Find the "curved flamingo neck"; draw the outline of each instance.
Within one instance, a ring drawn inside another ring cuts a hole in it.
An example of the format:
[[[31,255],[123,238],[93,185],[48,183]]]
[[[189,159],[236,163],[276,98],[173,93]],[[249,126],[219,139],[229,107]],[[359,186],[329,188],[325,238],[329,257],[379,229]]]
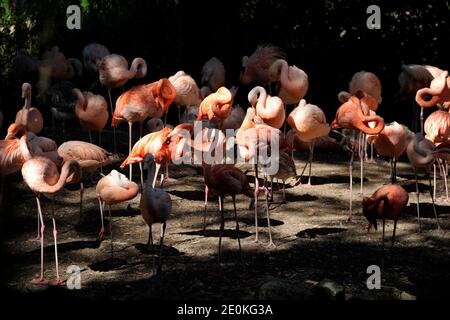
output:
[[[141,58],[138,57],[133,60],[129,71],[134,75],[132,76],[138,78],[142,78],[146,75],[147,71],[147,65],[145,60]]]
[[[27,161],[33,158],[31,153],[28,147],[28,138],[27,134],[24,134],[20,139],[20,140],[19,144],[21,152],[25,160],[26,161]]]

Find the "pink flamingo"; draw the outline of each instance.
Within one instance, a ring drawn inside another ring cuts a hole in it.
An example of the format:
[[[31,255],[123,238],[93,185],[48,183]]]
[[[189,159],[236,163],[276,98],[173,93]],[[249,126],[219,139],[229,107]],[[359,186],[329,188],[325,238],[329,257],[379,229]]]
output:
[[[416,96],[416,102],[422,107],[430,107],[437,104],[442,104],[450,101],[450,77],[448,77],[448,71],[443,71],[439,76],[432,80],[429,88],[425,87],[417,91]],[[425,95],[431,95],[431,99],[427,101],[425,99]]]
[[[198,106],[202,100],[200,90],[197,85],[194,79],[183,71],[179,71],[174,75],[168,78],[174,87],[176,91],[176,96],[174,102],[178,109],[178,115],[179,121],[181,118],[180,106],[189,106],[194,105]]]
[[[216,92],[210,95],[204,99],[201,103],[199,107],[199,112],[197,117],[197,121],[199,121],[206,117],[210,121],[219,122],[219,127],[222,128],[224,120],[229,116],[231,111],[233,99],[233,95],[228,89],[224,87],[220,87]]]
[[[92,179],[92,174],[98,169],[111,163],[117,159],[113,157],[111,153],[100,147],[90,143],[82,141],[67,141],[60,145],[57,151],[59,156],[63,158],[64,162],[73,161],[77,161],[80,167],[83,176],[90,174]],[[83,181],[80,181],[80,222],[82,218],[83,206],[84,185]]]
[[[262,86],[257,86],[250,91],[248,95],[248,100],[255,109],[257,117],[258,116],[267,124],[275,128],[279,129],[283,125],[285,118],[285,109],[282,101],[279,97],[267,95],[266,91]]]
[[[309,164],[309,172],[308,185],[311,186],[311,172],[314,150],[314,143],[316,139],[328,135],[330,127],[326,120],[325,114],[323,112],[318,106],[311,104],[307,104],[303,98],[299,104],[289,115],[287,119],[288,124],[295,130],[295,132],[302,141],[309,142],[309,158],[299,178],[300,180],[308,164]]]
[[[342,104],[336,112],[336,116],[331,125],[331,129],[344,128],[360,131],[359,138],[359,146],[360,146],[359,154],[361,161],[361,195],[363,190],[362,184],[363,178],[363,151],[361,150],[361,146],[366,144],[361,141],[362,133],[372,135],[377,135],[384,129],[384,119],[376,115],[369,115],[370,105],[372,108],[378,103],[375,99],[369,95],[365,95],[358,92],[358,96],[351,96],[349,100]],[[348,220],[351,221],[352,215],[353,181],[352,177],[354,153],[356,144],[356,135],[355,137],[355,141],[351,150],[351,157],[349,165],[350,187],[350,206],[349,210],[350,212]],[[371,128],[368,123],[373,121],[376,123],[375,127]]]
[[[22,86],[22,96],[25,100],[23,108],[17,112],[15,121],[15,125],[22,126],[28,131],[34,132],[36,134],[40,133],[43,128],[43,118],[41,112],[37,108],[31,107],[31,92],[32,88],[29,83],[24,83]]]
[[[128,180],[126,176],[113,169],[110,173],[99,180],[96,187],[96,192],[99,204],[101,217],[101,229],[99,233],[99,240],[104,238],[104,218],[103,212],[105,205],[108,205],[109,219],[110,219],[109,223],[111,242],[111,256],[113,256],[113,239],[112,226],[111,205],[131,200],[138,194],[139,188],[137,184],[132,181]]]
[[[39,285],[45,285],[49,283],[44,276],[44,237],[45,225],[40,202],[40,195],[45,195],[53,198],[64,186],[67,181],[75,182],[80,178],[78,175],[79,167],[78,163],[74,161],[65,162],[60,173],[56,164],[46,157],[38,156],[26,161],[23,165],[21,170],[24,181],[35,194],[41,226],[40,231],[41,255],[41,268],[40,277],[31,282]],[[61,285],[63,282],[59,276],[57,241],[57,232],[53,206],[52,207],[53,232],[55,251],[56,277],[51,283],[53,285]]]
[[[407,130],[404,126],[396,122],[392,122],[392,123],[385,125],[384,129],[376,136],[375,136],[373,144],[375,149],[379,155],[391,158],[391,183],[396,183],[396,169],[397,159],[403,154],[406,149],[407,145],[407,136],[408,138]]]
[[[102,85],[108,89],[108,94],[109,98],[111,115],[114,113],[111,95],[111,88],[121,87],[132,78],[144,78],[147,72],[147,64],[145,60],[141,58],[135,58],[132,62],[130,69],[128,69],[128,62],[123,56],[115,54],[109,54],[102,57],[96,64],[99,72],[99,80]],[[114,152],[116,152],[116,142],[115,127],[113,127],[114,131]]]
[[[278,59],[270,66],[269,73],[272,74],[271,77],[273,79],[280,82],[281,86],[278,95],[283,101],[286,105],[291,104],[296,104],[305,96],[308,89],[308,77],[306,73],[301,69],[295,66],[289,66],[286,60],[282,59]]]
[[[101,145],[101,133],[105,126],[108,120],[109,115],[107,107],[107,103],[103,96],[99,95],[95,95],[90,92],[82,92],[78,89],[73,89],[73,93],[77,96],[78,100],[75,109],[75,113],[78,118],[80,122],[81,127],[89,132],[89,137],[91,144],[92,142],[91,131],[99,131],[99,145]]]
[[[379,79],[374,73],[363,71],[359,71],[353,75],[351,80],[349,84],[349,92],[342,91],[338,94],[338,98],[341,103],[344,103],[349,100],[352,95],[356,95],[358,91],[363,92],[368,95],[369,95],[375,99],[377,103],[370,105],[371,110],[376,111],[378,105],[382,102],[381,91],[382,87]]]

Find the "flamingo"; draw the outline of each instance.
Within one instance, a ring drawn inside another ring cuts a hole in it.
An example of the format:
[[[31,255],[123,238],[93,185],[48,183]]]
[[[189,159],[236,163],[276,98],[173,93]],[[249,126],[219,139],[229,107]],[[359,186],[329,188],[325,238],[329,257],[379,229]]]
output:
[[[233,97],[232,93],[228,89],[224,87],[220,87],[216,92],[210,95],[204,99],[201,103],[199,107],[199,112],[197,117],[197,121],[199,121],[206,117],[210,121],[214,121],[219,122],[219,127],[222,128],[224,120],[229,116],[231,111],[232,105]]]
[[[29,83],[23,83],[22,88],[22,97],[25,101],[23,108],[17,112],[15,120],[15,124],[19,126],[20,125],[24,127],[28,131],[34,132],[35,134],[39,134],[43,128],[43,118],[41,112],[37,108],[31,107],[31,94],[32,88]]]
[[[221,257],[221,250],[222,236],[224,228],[224,200],[225,196],[230,195],[232,198],[234,210],[234,215],[236,223],[236,230],[239,247],[239,253],[241,258],[241,245],[239,231],[239,224],[237,216],[235,196],[239,194],[243,194],[250,198],[253,198],[254,192],[251,188],[248,179],[244,173],[233,165],[227,164],[214,164],[216,165],[207,164],[203,161],[202,163],[204,172],[205,186],[209,189],[215,190],[219,198],[219,208],[221,216],[221,220],[218,251],[218,262],[220,265]]]
[[[83,49],[82,53],[83,59],[84,69],[92,73],[96,73],[98,72],[97,63],[99,61],[104,57],[110,54],[109,50],[103,45],[98,43],[92,43],[88,45],[86,45]]]
[[[247,161],[253,158],[254,162],[255,184],[254,190],[255,208],[255,242],[259,242],[258,225],[258,200],[259,192],[263,190],[266,201],[266,213],[269,224],[268,223],[269,233],[269,246],[275,246],[272,240],[270,222],[270,213],[268,209],[268,191],[264,184],[261,188],[259,187],[258,172],[258,163],[260,159],[260,153],[263,149],[267,151],[271,146],[271,140],[276,137],[278,138],[280,150],[288,146],[281,131],[268,125],[263,123],[261,119],[257,117],[253,108],[248,108],[245,119],[236,134],[236,142],[238,146],[239,157]]]
[[[283,125],[285,118],[285,109],[282,101],[279,97],[275,96],[273,97],[267,94],[264,88],[260,86],[257,86],[250,91],[248,95],[248,100],[255,109],[257,117],[258,116],[267,124],[275,128],[279,129]]]
[[[403,154],[406,149],[407,145],[408,131],[404,126],[396,122],[389,123],[391,124],[386,124],[384,128],[375,138],[373,144],[376,151],[379,155],[392,158],[391,163],[391,182],[393,185],[396,181],[396,169],[397,159]]]
[[[429,173],[429,168],[435,163],[436,157],[437,152],[445,152],[446,150],[442,149],[437,151],[435,145],[430,141],[424,138],[423,133],[416,133],[413,138],[408,144],[406,150],[407,156],[414,170],[416,186],[417,214],[419,229],[421,233],[420,207],[419,209],[419,191],[417,174],[417,170],[421,168],[425,169],[428,177],[429,186],[429,190],[432,201],[433,210],[435,217],[438,229],[439,231],[440,226],[436,210],[435,205],[434,199],[432,191],[431,180]]]
[[[222,62],[216,57],[213,57],[204,63],[201,72],[201,81],[202,85],[207,87],[213,92],[217,91],[221,87],[225,85],[225,68]]]
[[[385,220],[393,220],[394,222],[393,232],[391,246],[391,254],[394,245],[397,223],[400,216],[407,206],[409,199],[409,195],[407,191],[399,185],[393,184],[385,185],[377,189],[372,196],[362,198],[362,208],[363,214],[369,222],[368,231],[370,231],[372,224],[377,231],[377,220],[380,219],[383,221],[382,244],[382,258],[384,254]]]
[[[177,154],[176,150],[185,143],[185,141],[182,136],[178,136],[177,133],[184,129],[192,133],[193,127],[191,124],[181,124],[172,129],[166,127],[159,131],[152,133],[146,135],[136,142],[128,156],[119,167],[123,168],[127,165],[135,163],[142,163],[146,154],[151,153],[155,159],[156,165],[156,172],[152,186],[155,187],[158,174],[161,165],[168,163],[174,154]]]
[[[437,110],[429,115],[424,124],[425,137],[429,140],[434,143],[440,143],[448,140],[450,136],[450,116],[449,112],[441,110]]]
[[[81,127],[89,131],[89,139],[92,144],[91,131],[99,131],[99,145],[101,145],[101,133],[107,122],[109,116],[108,112],[107,103],[103,96],[99,95],[95,95],[90,92],[83,92],[76,88],[72,92],[77,96],[78,100],[75,107],[75,113],[78,118],[80,122]]]
[[[45,227],[43,215],[40,202],[40,195],[45,195],[54,198],[55,194],[59,192],[63,188],[67,181],[76,182],[80,177],[78,176],[79,168],[78,162],[74,161],[65,162],[60,173],[56,164],[46,157],[38,156],[26,161],[23,165],[21,170],[24,181],[27,185],[35,194],[40,221],[41,266],[40,277],[33,280],[32,284],[45,285],[49,283],[44,276],[44,235]],[[56,277],[50,284],[53,285],[61,285],[63,282],[59,276],[58,254],[57,245],[57,231],[53,208],[52,209],[53,232],[55,251]]]
[[[311,104],[307,104],[303,98],[299,104],[289,115],[287,119],[288,124],[295,130],[295,132],[302,141],[309,142],[309,159],[299,179],[300,179],[307,165],[309,164],[309,172],[308,185],[311,186],[311,172],[314,150],[314,143],[316,139],[328,135],[330,127],[326,120],[325,114],[323,112],[318,106]]]
[[[401,67],[402,71],[399,76],[398,81],[399,81],[400,89],[396,95],[396,101],[401,101],[406,99],[410,97],[415,97],[418,90],[423,89],[421,88],[429,87],[433,79],[437,78],[437,77],[444,71],[434,66],[426,65],[408,64],[410,65],[402,65]],[[416,118],[417,110],[417,106],[416,101],[413,100],[413,106],[415,110],[413,120],[412,127],[415,131],[417,129]],[[420,110],[420,131],[423,132],[423,123],[424,119],[423,114],[423,107]]]
[[[114,114],[112,116],[112,126],[117,127],[120,122],[128,122],[129,128],[129,153],[131,152],[132,144],[132,122],[140,122],[140,138],[142,138],[142,124],[145,119],[162,109],[160,105],[156,103],[155,99],[150,89],[151,85],[139,85],[130,89],[117,98]],[[129,179],[132,180],[132,167],[130,164],[129,169]],[[143,179],[141,173],[141,181]]]
[[[338,98],[341,103],[344,103],[349,100],[352,95],[356,95],[358,91],[364,92],[365,94],[369,95],[375,99],[377,103],[370,105],[372,111],[376,111],[377,107],[382,101],[381,91],[382,89],[381,83],[378,77],[374,73],[365,71],[359,71],[353,75],[351,80],[349,84],[349,92],[342,91],[338,94]]]
[[[128,69],[128,62],[123,56],[116,54],[109,54],[104,56],[99,60],[96,63],[99,73],[99,80],[102,85],[107,88],[109,97],[111,116],[114,112],[111,96],[111,88],[121,87],[132,78],[143,78],[147,73],[147,64],[145,60],[139,57],[133,60],[130,69]],[[113,127],[114,135],[114,151],[116,154],[116,142],[115,127]]]
[[[376,115],[369,115],[369,105],[373,107],[377,103],[375,99],[368,95],[360,95],[357,93],[359,97],[355,96],[351,96],[349,100],[342,104],[336,113],[336,116],[331,125],[331,129],[343,128],[357,130],[368,135],[377,135],[384,129],[384,119]],[[352,197],[353,192],[352,183],[353,178],[352,177],[354,153],[354,149],[356,144],[356,136],[355,141],[351,150],[351,157],[349,165],[350,187],[350,195],[349,216],[348,220],[351,221],[352,217]],[[363,169],[363,158],[361,149],[359,153],[361,161],[361,195],[362,193],[362,181],[363,177],[362,173]],[[372,121],[376,123],[375,127],[373,129],[367,124]],[[361,146],[361,133],[360,134],[360,141],[359,145]]]
[[[161,115],[157,114],[152,114],[151,117],[160,117],[164,114],[165,115],[164,124],[168,123],[167,122],[167,115],[168,109],[176,97],[177,93],[175,88],[167,78],[163,78],[158,81],[154,82],[150,84],[150,88],[157,104],[159,104],[162,110],[162,114]]]
[[[178,110],[178,115],[179,121],[181,118],[180,106],[187,106],[194,105],[198,106],[202,100],[200,90],[197,85],[194,79],[183,71],[179,71],[174,75],[168,78],[174,87],[176,91],[176,96],[173,102],[177,106]]]
[[[437,104],[442,104],[450,101],[450,77],[448,77],[448,71],[443,71],[440,75],[431,81],[429,89],[428,86],[417,91],[416,96],[416,102],[422,107],[429,107],[433,106]],[[425,98],[426,95],[431,95],[431,99],[427,101]]]
[[[87,174],[92,175],[98,169],[111,163],[116,160],[112,155],[112,154],[104,149],[93,144],[82,141],[67,141],[60,145],[57,151],[59,156],[63,158],[65,162],[74,160],[78,162],[83,176]],[[82,180],[80,182],[80,221],[81,221],[83,209],[83,204],[84,184]]]
[[[286,60],[282,59],[278,59],[270,66],[269,71],[272,79],[276,79],[276,81],[280,81],[281,86],[278,95],[283,101],[286,105],[291,104],[296,104],[305,96],[308,89],[308,77],[306,73],[301,69],[295,66],[289,66]]]
[[[243,71],[240,76],[240,80],[241,84],[246,85],[254,82],[260,85],[265,85],[276,80],[272,76],[269,71],[269,70],[273,63],[279,59],[285,59],[285,54],[281,48],[275,46],[269,45],[260,45],[250,57],[244,56],[242,62]]]
[[[113,256],[113,239],[112,226],[111,205],[131,200],[138,194],[139,188],[137,184],[132,181],[128,180],[126,176],[113,169],[109,174],[101,178],[98,182],[96,188],[96,194],[98,199],[101,217],[101,228],[99,234],[99,238],[101,241],[104,237],[104,219],[103,210],[106,204],[108,205],[109,219],[110,217],[109,225],[111,241],[111,256]]]
[[[160,246],[160,253],[158,271],[161,270],[162,264],[162,255],[163,243],[166,227],[167,220],[172,210],[172,203],[170,195],[165,191],[159,188],[154,188],[152,185],[155,175],[155,161],[152,154],[147,154],[144,159],[144,169],[148,170],[146,183],[140,199],[140,208],[141,214],[149,229],[149,235],[147,244],[149,251],[152,251],[153,247],[152,225],[155,223],[161,223]]]

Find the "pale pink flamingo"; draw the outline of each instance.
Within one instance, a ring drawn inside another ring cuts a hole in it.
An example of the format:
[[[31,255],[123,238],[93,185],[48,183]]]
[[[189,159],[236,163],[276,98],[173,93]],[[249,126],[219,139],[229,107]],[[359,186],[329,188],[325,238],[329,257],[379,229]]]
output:
[[[311,172],[314,150],[314,144],[316,139],[328,135],[330,127],[322,110],[318,106],[311,104],[307,104],[303,98],[299,104],[289,115],[287,119],[288,124],[295,130],[295,132],[302,141],[309,142],[310,146],[309,151],[309,158],[299,178],[300,180],[308,164],[309,164],[309,172],[308,185],[311,185]]]
[[[373,144],[376,151],[379,155],[391,158],[391,183],[395,183],[397,174],[396,167],[397,161],[399,157],[403,154],[406,149],[407,145],[407,129],[402,125],[396,122],[392,122],[392,123],[385,125],[384,129],[374,138]]]
[[[264,184],[260,189],[259,185],[258,174],[258,165],[259,159],[263,150],[268,151],[271,146],[272,138],[278,139],[280,150],[288,146],[284,137],[281,131],[266,124],[258,117],[257,117],[253,108],[248,108],[245,119],[236,134],[236,142],[238,146],[238,157],[247,161],[252,159],[254,164],[255,182],[254,199],[255,197],[255,242],[259,242],[258,227],[258,200],[259,192],[263,190],[266,201],[266,213],[268,221],[269,235],[269,246],[274,246],[271,235],[270,218],[270,213],[268,207],[268,199],[269,193],[267,188]]]
[[[431,81],[429,89],[428,86],[417,91],[416,96],[416,102],[422,107],[430,107],[437,104],[443,104],[450,101],[450,77],[448,77],[448,71],[443,71],[440,75]],[[431,99],[425,100],[425,95],[431,95]]]
[[[101,228],[99,234],[99,239],[104,239],[104,218],[103,212],[105,205],[108,205],[109,219],[109,225],[111,241],[111,256],[113,256],[113,239],[112,226],[111,205],[131,200],[138,194],[139,188],[137,184],[132,181],[128,180],[126,176],[113,169],[110,173],[99,180],[96,187],[96,192],[99,204],[101,217]]]
[[[78,163],[74,161],[65,162],[60,173],[56,164],[46,157],[38,156],[26,161],[23,165],[21,170],[24,181],[35,194],[40,220],[41,266],[40,277],[32,281],[32,283],[42,285],[49,284],[44,276],[44,238],[45,224],[40,202],[40,195],[45,195],[54,198],[55,194],[59,192],[63,188],[67,181],[75,182],[79,179],[78,175],[79,167]],[[57,232],[53,204],[52,207],[53,233],[55,251],[56,277],[51,283],[53,285],[61,285],[63,282],[59,276],[58,254],[57,245]]]
[[[108,120],[109,115],[106,101],[103,96],[99,95],[95,95],[90,92],[82,92],[78,89],[74,89],[73,92],[77,96],[78,100],[75,109],[75,113],[78,118],[80,122],[81,127],[89,132],[89,137],[91,144],[92,142],[91,131],[99,131],[99,145],[101,145],[101,133],[105,126]]]
[[[193,105],[198,106],[202,100],[200,90],[197,85],[194,79],[183,71],[179,71],[174,75],[168,78],[174,87],[176,91],[176,96],[173,102],[177,106],[178,112],[178,119],[181,120],[181,115],[180,106],[189,106]]]
[[[57,151],[59,156],[63,158],[65,162],[74,160],[78,162],[83,176],[91,175],[91,181],[92,179],[92,174],[98,169],[111,163],[116,160],[111,153],[100,147],[90,143],[82,141],[67,141],[60,145]],[[82,180],[80,182],[80,221],[82,220],[83,206],[84,184]]]
[[[17,112],[15,122],[16,125],[21,125],[28,131],[34,132],[35,134],[39,134],[43,128],[43,118],[41,112],[37,108],[31,107],[31,92],[32,88],[29,83],[24,83],[22,86],[22,97],[25,101],[23,108]]]
[[[306,73],[301,69],[295,66],[289,66],[286,60],[282,59],[278,59],[271,65],[269,70],[272,79],[275,79],[275,81],[279,81],[281,86],[278,95],[283,101],[286,105],[299,103],[298,102],[305,96],[308,89],[308,77]]]

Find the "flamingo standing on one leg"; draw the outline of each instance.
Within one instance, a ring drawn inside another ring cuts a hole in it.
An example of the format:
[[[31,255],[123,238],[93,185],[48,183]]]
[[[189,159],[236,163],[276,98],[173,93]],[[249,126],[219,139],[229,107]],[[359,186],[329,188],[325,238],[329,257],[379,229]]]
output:
[[[90,143],[92,143],[91,131],[99,131],[99,145],[101,145],[101,134],[108,120],[109,114],[108,115],[107,103],[103,96],[99,95],[95,95],[90,92],[82,92],[78,89],[74,89],[73,92],[77,96],[78,100],[75,109],[75,113],[79,120],[80,124],[83,129],[88,130],[89,134]]]
[[[391,183],[395,183],[397,174],[396,168],[397,160],[404,152],[407,146],[407,129],[402,125],[396,122],[392,122],[392,123],[385,125],[384,129],[375,137],[373,144],[376,151],[379,155],[391,158]]]
[[[279,129],[283,125],[285,118],[285,109],[283,105],[283,101],[279,97],[267,95],[266,91],[263,87],[257,86],[250,91],[248,95],[248,100],[256,112],[256,115],[260,117],[263,122],[275,128]]]
[[[232,106],[233,97],[232,93],[228,89],[224,87],[220,87],[216,92],[210,95],[204,99],[201,103],[199,107],[199,112],[197,117],[197,121],[199,121],[206,117],[210,121],[219,122],[219,128],[221,129],[224,121],[230,114]]]
[[[202,100],[200,90],[197,85],[194,79],[183,71],[179,71],[174,75],[168,78],[174,87],[176,91],[176,96],[173,102],[177,106],[178,112],[178,120],[181,121],[181,112],[180,110],[181,106],[198,106]]]
[[[258,227],[258,200],[259,192],[263,191],[266,199],[266,213],[268,221],[269,235],[269,246],[274,246],[271,235],[270,218],[270,213],[268,207],[268,199],[269,193],[266,186],[259,188],[258,171],[258,163],[262,152],[264,151],[268,152],[271,147],[272,139],[274,138],[278,140],[280,149],[287,147],[289,147],[281,131],[268,125],[263,123],[261,119],[257,117],[253,108],[248,108],[246,116],[241,126],[236,134],[236,141],[238,146],[239,158],[246,160],[253,160],[255,177],[254,204],[255,208],[255,242],[259,242]]]
[[[44,276],[44,233],[45,227],[43,215],[39,198],[41,194],[52,197],[63,188],[69,178],[78,181],[77,173],[79,170],[79,164],[75,161],[65,162],[60,173],[55,163],[46,157],[38,156],[26,161],[21,168],[23,178],[28,187],[35,193],[39,214],[41,226],[40,231],[41,255],[41,268],[40,277],[32,281],[35,284],[44,285],[48,283]],[[50,283],[53,285],[59,285],[63,283],[59,276],[58,254],[57,245],[57,232],[55,219],[53,211],[53,233],[55,250],[56,278]]]
[[[116,126],[121,122],[126,121],[129,125],[129,153],[131,153],[132,143],[132,123],[138,121],[140,124],[140,138],[142,138],[143,131],[142,130],[143,121],[149,117],[161,117],[164,111],[165,104],[163,100],[153,94],[153,89],[157,84],[153,82],[152,84],[135,86],[121,95],[117,100],[115,110],[112,119],[112,125]],[[129,173],[129,179],[132,180],[132,167],[130,164]],[[141,170],[141,182],[143,186],[143,180],[142,167]]]
[[[99,180],[96,187],[96,192],[99,204],[101,217],[101,223],[102,225],[99,234],[99,239],[102,240],[104,236],[104,219],[103,210],[105,205],[108,205],[109,218],[110,218],[109,224],[111,240],[111,254],[113,257],[113,241],[112,226],[111,205],[131,200],[136,196],[139,191],[138,185],[132,181],[128,180],[126,176],[113,169],[110,173]]]
[[[369,115],[369,109],[366,105],[373,105],[377,102],[372,97],[368,96],[359,97],[355,96],[351,96],[349,100],[344,103],[336,112],[336,116],[331,125],[331,129],[343,128],[356,130],[369,135],[377,135],[384,129],[384,119],[376,115]],[[351,157],[349,165],[350,187],[349,221],[351,221],[352,215],[353,181],[352,177],[354,153],[356,144],[356,136],[355,141],[351,150]],[[372,129],[368,124],[368,123],[374,121],[377,125]],[[360,157],[362,157],[362,152],[360,152]],[[359,143],[360,147],[363,144]]]
[[[394,184],[385,185],[376,190],[371,197],[364,197],[362,200],[362,208],[363,214],[369,222],[368,228],[368,232],[373,224],[376,231],[377,229],[377,220],[380,219],[383,221],[382,236],[382,267],[383,265],[384,248],[385,226],[385,220],[393,220],[394,222],[393,233],[391,245],[391,256],[395,240],[397,222],[401,214],[405,209],[409,200],[409,194],[405,189],[398,185]]]
[[[280,83],[278,95],[282,100],[284,104],[285,112],[287,115],[287,106],[293,104],[297,104],[305,96],[309,86],[308,77],[306,73],[298,67],[294,66],[289,66],[286,60],[283,59],[279,59],[272,64],[269,71],[272,74],[271,77]],[[286,123],[283,130],[284,134],[286,134]]]
[[[32,88],[29,83],[24,83],[22,86],[22,97],[25,101],[23,108],[17,112],[15,120],[15,124],[18,126],[22,126],[28,131],[38,134],[42,131],[43,127],[43,118],[41,112],[37,108],[31,107],[31,94]]]
[[[315,140],[323,136],[327,136],[330,130],[330,127],[326,120],[325,114],[323,112],[318,106],[311,104],[307,104],[303,98],[299,104],[289,115],[287,119],[288,124],[293,128],[300,139],[301,140],[309,143],[309,158],[299,178],[301,178],[306,167],[309,163],[309,172],[308,185],[311,186],[311,172],[314,150],[314,144]]]
[[[172,209],[172,203],[170,195],[165,191],[159,188],[154,188],[152,185],[155,175],[155,163],[153,155],[147,154],[144,159],[144,169],[148,169],[147,179],[140,201],[140,208],[141,214],[144,220],[149,227],[149,235],[147,244],[149,251],[153,251],[153,246],[152,225],[155,223],[161,223],[160,246],[160,254],[158,266],[158,271],[160,271],[162,266],[162,259],[163,243],[167,219],[168,219]]]
[[[139,57],[133,60],[130,69],[128,69],[128,62],[123,56],[115,54],[109,54],[104,56],[99,60],[97,62],[97,66],[99,73],[99,80],[102,85],[108,89],[108,93],[110,105],[111,115],[114,113],[111,95],[111,88],[115,88],[123,86],[127,81],[133,78],[143,78],[147,73],[147,64],[145,60]],[[114,152],[117,153],[115,129],[113,126],[114,132]]]

